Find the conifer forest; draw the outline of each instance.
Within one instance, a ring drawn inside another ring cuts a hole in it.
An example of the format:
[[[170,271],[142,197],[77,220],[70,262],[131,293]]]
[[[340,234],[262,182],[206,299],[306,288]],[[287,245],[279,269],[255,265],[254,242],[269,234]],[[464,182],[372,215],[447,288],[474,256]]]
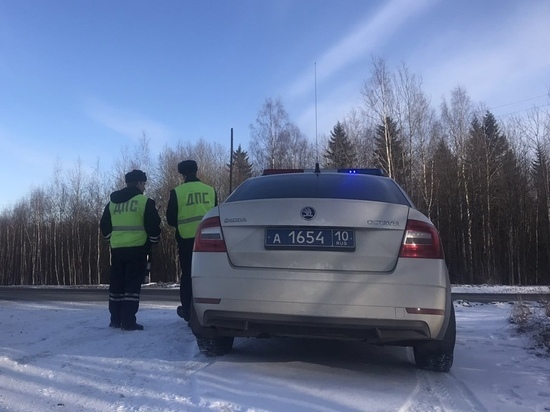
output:
[[[410,72],[405,64],[393,69],[382,59],[374,59],[358,92],[361,104],[336,122],[331,130],[321,130],[319,136],[306,136],[292,120],[281,98],[267,98],[251,119],[247,143],[231,150],[228,131],[227,144],[205,140],[182,140],[153,154],[149,143],[155,137],[144,134],[135,146],[122,148],[118,160],[107,169],[78,162],[70,171],[53,164],[42,186],[31,189],[25,197],[0,211],[0,285],[95,285],[108,283],[110,251],[99,230],[99,221],[111,192],[124,187],[124,174],[134,168],[146,171],[148,178],[145,194],[155,200],[163,222],[161,242],[152,249],[151,282],[179,283],[179,267],[174,230],[164,222],[169,191],[182,182],[176,166],[181,160],[194,159],[199,164],[198,178],[216,189],[220,204],[244,179],[261,174],[263,168],[314,168],[316,161],[322,168],[359,167],[379,167],[401,185],[418,209],[429,217],[440,231],[451,282],[459,284],[550,285],[550,103],[520,112],[497,116],[482,102],[473,101],[464,87],[457,86],[443,97],[427,96],[422,88],[422,78]],[[550,102],[550,90],[541,85]]]

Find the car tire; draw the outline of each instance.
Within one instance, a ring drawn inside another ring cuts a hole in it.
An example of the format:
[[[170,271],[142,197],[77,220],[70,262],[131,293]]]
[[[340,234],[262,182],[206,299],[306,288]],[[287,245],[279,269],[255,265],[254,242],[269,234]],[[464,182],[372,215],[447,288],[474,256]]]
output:
[[[199,322],[194,305],[191,305],[190,316],[190,322],[189,322],[192,332],[195,336],[200,352],[209,357],[221,356],[231,351],[235,337],[216,336],[216,331],[212,328],[202,327]]]
[[[413,347],[414,354],[416,365],[420,369],[438,372],[449,372],[453,363],[455,340],[456,342],[456,321],[455,317],[454,306],[451,304],[451,315],[447,329],[443,338],[441,341],[433,341],[420,343],[414,346]]]
[[[199,348],[200,352],[207,356],[212,357],[217,356],[221,356],[231,351],[234,341],[234,337],[226,337],[226,336],[211,338],[207,338],[199,336],[196,336],[197,344]]]

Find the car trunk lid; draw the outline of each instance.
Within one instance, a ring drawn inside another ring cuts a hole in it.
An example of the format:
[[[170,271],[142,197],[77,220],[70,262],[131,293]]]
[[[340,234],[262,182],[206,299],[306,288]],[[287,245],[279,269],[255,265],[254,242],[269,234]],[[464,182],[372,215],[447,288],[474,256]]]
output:
[[[238,267],[335,271],[388,272],[394,268],[398,258],[409,211],[409,206],[370,201],[331,199],[261,199],[238,202],[230,202],[219,205],[220,218],[228,256],[232,264]],[[273,233],[281,235],[281,229],[293,230],[295,245],[286,245],[266,246],[266,228],[275,229]],[[311,245],[307,245],[307,235],[317,236],[321,228],[325,234],[332,230],[336,245],[331,246],[315,244],[315,239],[311,237]],[[347,238],[353,234],[354,248],[349,247],[350,238],[346,244],[337,241],[343,233]],[[302,244],[296,241],[296,236],[301,236]]]

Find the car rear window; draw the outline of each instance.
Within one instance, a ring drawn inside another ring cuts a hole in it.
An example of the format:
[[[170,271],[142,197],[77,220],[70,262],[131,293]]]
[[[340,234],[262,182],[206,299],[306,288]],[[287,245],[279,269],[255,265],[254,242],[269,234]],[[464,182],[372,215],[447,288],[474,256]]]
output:
[[[233,202],[256,199],[303,198],[318,198],[375,201],[412,206],[411,202],[396,183],[391,178],[367,175],[356,175],[336,173],[305,173],[270,175],[249,179],[242,184],[227,198],[226,202]]]

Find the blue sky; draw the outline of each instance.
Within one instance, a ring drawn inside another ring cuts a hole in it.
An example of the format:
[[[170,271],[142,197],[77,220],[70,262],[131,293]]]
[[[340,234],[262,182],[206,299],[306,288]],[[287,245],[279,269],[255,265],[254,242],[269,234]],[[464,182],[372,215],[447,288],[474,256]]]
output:
[[[145,132],[155,153],[178,142],[215,141],[229,148],[230,129],[234,128],[234,141],[247,151],[250,134],[249,129],[266,98],[280,98],[293,121],[311,140],[315,140],[315,69],[317,74],[318,134],[328,134],[336,122],[362,103],[360,91],[371,70],[373,56],[384,58],[392,70],[404,62],[415,75],[420,76],[434,108],[458,85],[463,86],[475,102],[484,102],[498,116],[549,103],[546,96],[550,82],[550,0],[445,1],[441,0],[170,0],[156,1],[134,0],[0,0],[0,131],[1,163],[0,208],[14,203],[38,186],[48,184],[57,161],[67,170],[79,159],[84,167],[93,167],[98,159],[106,170],[127,146],[132,147]]]

